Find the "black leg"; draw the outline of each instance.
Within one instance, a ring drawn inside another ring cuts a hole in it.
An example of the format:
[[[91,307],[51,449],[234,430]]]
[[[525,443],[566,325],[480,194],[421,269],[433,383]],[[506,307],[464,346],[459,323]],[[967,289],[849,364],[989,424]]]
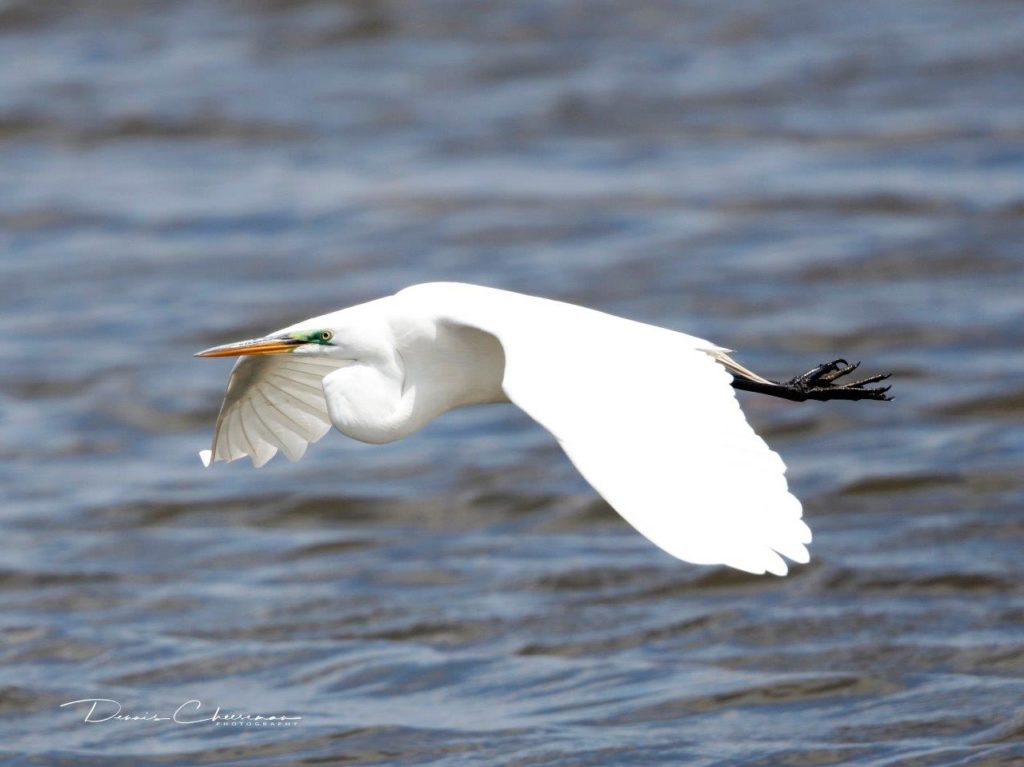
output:
[[[882,374],[843,384],[836,384],[835,381],[849,374],[858,368],[860,363],[851,365],[841,358],[821,365],[784,383],[778,382],[765,383],[749,379],[740,375],[735,375],[732,385],[736,389],[761,393],[794,401],[816,400],[820,401],[835,400],[847,400],[852,401],[866,399],[888,401],[892,399],[888,394],[889,386],[869,388],[864,388],[869,384],[880,382],[890,377],[890,374]]]

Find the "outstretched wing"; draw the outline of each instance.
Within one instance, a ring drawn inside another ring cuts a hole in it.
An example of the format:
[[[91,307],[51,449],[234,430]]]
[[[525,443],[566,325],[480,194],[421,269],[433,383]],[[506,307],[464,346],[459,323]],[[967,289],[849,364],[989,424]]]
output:
[[[786,574],[787,566],[781,555],[800,563],[807,562],[810,530],[802,520],[801,503],[788,492],[783,462],[749,426],[732,391],[730,374],[716,358],[727,351],[694,337],[562,303],[480,288],[447,299],[446,320],[490,332],[502,345],[505,356],[503,388],[508,398],[551,432],[586,480],[636,529],[669,554],[697,564],[725,564],[748,572]]]
[[[338,368],[343,363],[322,357],[293,355],[242,356],[234,365],[216,424],[211,450],[200,451],[200,456],[206,466],[217,460],[231,461],[248,455],[257,468],[273,458],[279,448],[292,462],[301,458],[309,444],[320,440],[331,428],[322,383],[324,377]]]

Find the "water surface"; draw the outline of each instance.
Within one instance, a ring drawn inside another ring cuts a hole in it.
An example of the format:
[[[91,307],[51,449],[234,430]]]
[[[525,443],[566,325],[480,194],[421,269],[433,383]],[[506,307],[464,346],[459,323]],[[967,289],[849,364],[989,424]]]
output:
[[[1024,399],[1024,99],[1024,16],[1013,2],[569,3],[321,2],[127,4],[15,0],[0,4],[0,474],[0,751],[9,765],[285,764],[720,765],[1007,765],[1024,763],[1024,488],[1021,476]],[[792,403],[742,395],[749,418],[782,454],[815,533],[811,563],[782,580],[684,564],[662,555],[597,500],[543,430],[510,406],[451,413],[406,442],[372,448],[331,433],[298,464],[200,466],[195,451],[207,446],[229,365],[190,357],[193,352],[436,278],[482,283],[573,301],[713,339],[765,374],[786,377],[839,354],[896,374],[894,403]],[[118,699],[127,713],[167,715],[190,698],[212,710],[302,716],[294,726],[258,728],[131,721],[87,725],[67,700]]]

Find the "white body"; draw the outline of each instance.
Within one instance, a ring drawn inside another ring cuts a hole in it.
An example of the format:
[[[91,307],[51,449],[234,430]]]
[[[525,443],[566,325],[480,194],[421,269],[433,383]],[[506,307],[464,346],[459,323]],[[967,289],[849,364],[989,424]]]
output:
[[[294,461],[333,424],[342,433],[365,442],[382,443],[404,438],[447,410],[470,404],[512,401],[549,431],[590,484],[635,528],[672,556],[699,564],[724,564],[751,572],[785,574],[788,568],[780,555],[806,563],[810,531],[801,519],[801,503],[788,492],[782,460],[750,429],[738,405],[727,368],[743,370],[721,348],[703,339],[560,302],[472,285],[435,283],[410,287],[395,295],[299,323],[281,333],[330,328],[335,339],[330,346],[302,345],[289,353],[240,358],[233,372],[206,463],[248,456],[260,467],[279,449]]]

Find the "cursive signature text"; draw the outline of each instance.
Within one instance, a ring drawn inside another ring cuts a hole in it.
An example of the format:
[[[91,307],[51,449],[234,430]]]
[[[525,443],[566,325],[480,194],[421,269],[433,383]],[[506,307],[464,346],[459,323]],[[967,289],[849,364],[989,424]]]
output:
[[[204,711],[202,703],[199,699],[190,699],[181,704],[168,715],[144,711],[140,713],[125,712],[120,702],[114,699],[98,698],[89,698],[70,701],[60,704],[61,708],[76,706],[82,706],[86,711],[82,723],[91,724],[115,721],[165,721],[181,725],[198,724],[206,724],[240,726],[292,726],[303,717],[278,714],[271,715],[243,712],[237,713],[224,712],[218,705],[212,712]]]

